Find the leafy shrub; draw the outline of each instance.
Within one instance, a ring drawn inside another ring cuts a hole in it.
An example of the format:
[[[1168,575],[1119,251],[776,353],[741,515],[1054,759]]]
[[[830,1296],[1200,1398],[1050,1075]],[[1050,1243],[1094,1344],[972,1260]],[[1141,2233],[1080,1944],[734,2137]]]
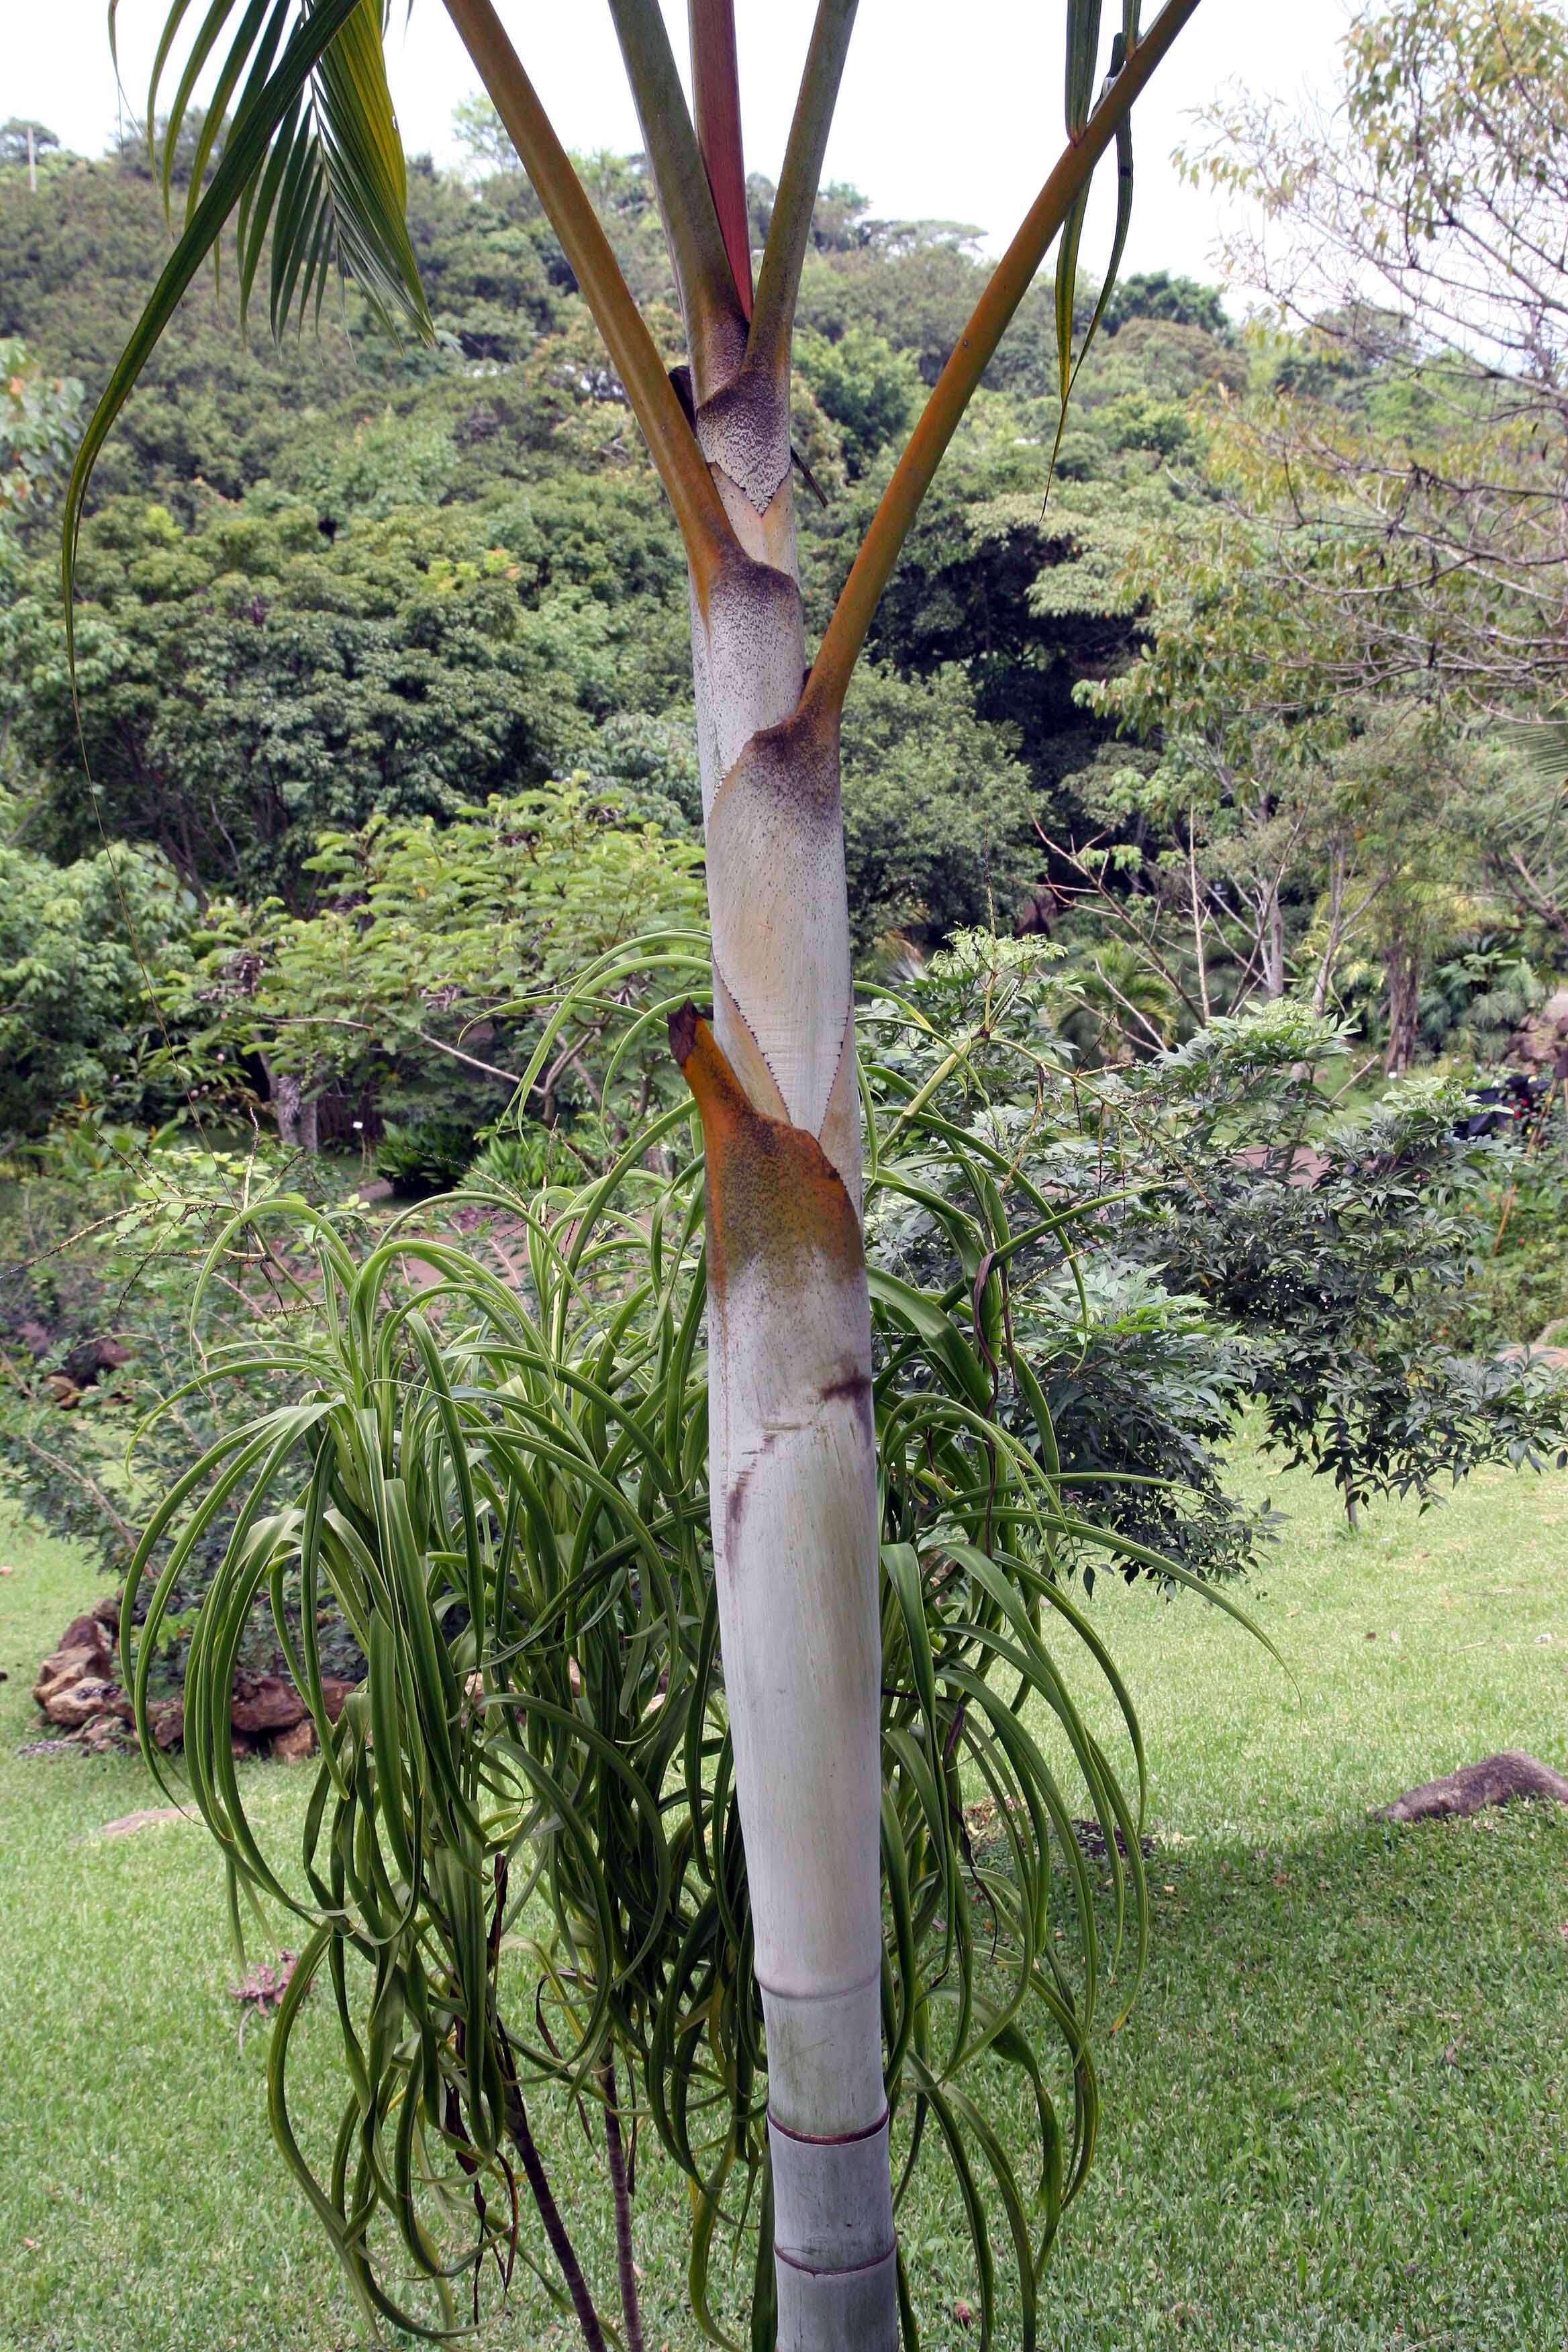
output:
[[[1258,1541],[1271,1535],[1275,1515],[1266,1507],[1246,1509],[1226,1489],[1226,1449],[1256,1378],[1252,1349],[1199,1297],[1171,1293],[1154,1272],[1089,1245],[1081,1251],[1078,1272],[1081,1293],[1062,1275],[1015,1303],[1015,1338],[1043,1387],[1062,1461],[1072,1465],[1074,1507],[1129,1542],[1205,1577],[1238,1576],[1255,1564]],[[1076,1555],[1088,1589],[1092,1590],[1096,1556],[1080,1545]],[[1148,1561],[1130,1554],[1121,1564],[1129,1580],[1150,1570]]]
[[[61,866],[13,843],[0,842],[0,1147],[37,1134],[68,1109],[137,1108],[149,1093],[143,1062],[158,1042],[158,1017],[148,992],[148,964],[163,975],[186,963],[198,906],[160,851],[118,844]]]
[[[279,1251],[319,1307],[313,1338],[259,1351],[254,1335],[211,1363],[216,1377],[266,1357],[268,1400],[213,1446],[195,1504],[172,1489],[148,1520],[132,1582],[168,1549],[133,1655],[140,1721],[163,1614],[233,1489],[246,1494],[195,1622],[187,1681],[186,1749],[194,1796],[238,1879],[304,1916],[307,1935],[272,2031],[272,2110],[281,2149],[339,2251],[368,2318],[455,2326],[451,2280],[504,2268],[520,2199],[514,2153],[542,2212],[550,2192],[527,2102],[541,2083],[599,2103],[618,2131],[622,2083],[691,2186],[691,2298],[706,2327],[716,2225],[767,2214],[763,2021],[752,1968],[744,1848],[735,1806],[709,1537],[700,1156],[686,1104],[650,1115],[605,1177],[542,1193],[513,1236],[515,1279],[405,1222],[367,1249],[302,1203],[261,1200],[221,1236],[196,1298],[237,1248]],[[1069,1697],[1062,1669],[1084,1627],[1059,1586],[1058,1544],[1119,1538],[1078,1517],[1042,1392],[1007,1332],[1007,1265],[1036,1227],[1040,1196],[986,1133],[959,1131],[888,1066],[867,1191],[932,1221],[964,1279],[918,1285],[874,1269],[875,1411],[880,1454],[889,2095],[900,2162],[954,2161],[984,2279],[993,2274],[989,2224],[969,2168],[986,2162],[1012,2225],[1026,2325],[1033,2326],[1040,2263],[1086,2167],[1098,2104],[1088,2031],[1100,1968],[1090,1883],[1058,1780],[1019,1720],[1032,1700],[1052,1710],[1104,1840],[1117,1918],[1144,1918],[1138,1811]],[[227,1762],[231,1659],[263,1589],[323,1753],[297,1864],[264,1849]],[[319,2175],[285,2124],[291,2038],[301,2000],[327,1975],[346,2057],[344,2161]],[[982,2110],[997,2097],[1026,2100],[1045,2182],[1037,2252],[1011,2154]],[[330,1594],[359,1648],[364,1687],[330,1721],[317,1649],[318,1604]],[[756,2231],[752,2340],[771,2341],[773,2269],[766,2221]],[[582,989],[605,998],[647,960],[590,967]],[[1026,1444],[993,1408],[1003,1387],[1030,1423]],[[987,1791],[986,1829],[964,1816],[964,1778]],[[1056,2043],[1070,2124],[1039,2055]],[[1047,1941],[1058,1906],[1076,1921],[1074,1946]],[[398,1267],[418,1261],[426,1286],[401,1292]],[[617,2221],[630,2232],[630,2189],[618,2181]]]
[[[489,1133],[469,1166],[468,1174],[472,1181],[520,1195],[531,1194],[575,1172],[577,1161],[561,1129],[536,1125],[503,1126]]]
[[[0,1486],[47,1532],[71,1540],[122,1581],[142,1537],[150,1499],[172,1489],[246,1416],[267,1410],[270,1384],[253,1361],[259,1333],[306,1344],[316,1329],[312,1301],[300,1288],[300,1270],[275,1244],[222,1239],[237,1210],[303,1181],[317,1193],[317,1213],[336,1227],[352,1227],[360,1213],[324,1197],[322,1162],[301,1164],[277,1151],[203,1150],[180,1135],[161,1139],[84,1122],[52,1139],[31,1172],[0,1186]],[[232,1496],[212,1507],[169,1594],[170,1615],[189,1625],[232,1534],[238,1505]],[[247,1625],[238,1663],[268,1673],[282,1664],[275,1626],[262,1611]],[[185,1650],[179,1641],[160,1649],[153,1687],[160,1692],[183,1679]],[[329,1671],[342,1671],[342,1622],[333,1609],[320,1630]],[[253,1360],[215,1383],[207,1368],[227,1349]],[[197,1273],[216,1244],[214,1276],[198,1297]]]
[[[701,915],[700,844],[668,838],[608,794],[595,799],[581,777],[468,808],[444,825],[374,821],[354,834],[323,833],[308,866],[328,899],[313,915],[299,916],[275,899],[256,909],[224,902],[210,908],[182,1005],[191,1033],[179,1058],[211,1085],[228,1087],[258,1057],[273,1077],[293,1077],[309,1096],[332,1084],[355,1096],[370,1089],[394,1128],[382,1165],[393,1181],[432,1189],[453,1182],[471,1155],[474,1139],[507,1108],[537,1029],[570,989],[572,972],[638,926],[689,929]],[[530,1105],[549,1121],[565,1102],[597,1092],[583,1064],[609,1017],[603,1008],[584,1008]],[[657,1059],[657,1080],[673,1091],[674,1070],[651,1042],[624,1070],[628,1106]]]
[[[1431,1497],[1440,1478],[1456,1482],[1487,1461],[1535,1465],[1563,1444],[1568,1423],[1568,1384],[1531,1369],[1468,1357],[1450,1336],[1446,1318],[1463,1300],[1472,1267],[1472,1223],[1464,1213],[1478,1168],[1496,1160],[1454,1132],[1466,1098],[1457,1086],[1426,1078],[1393,1085],[1373,1109],[1346,1120],[1326,1116],[1310,1078],[1312,1063],[1344,1055],[1344,1034],[1286,1004],[1215,1023],[1181,1049],[1127,1075],[1109,1101],[1126,1162],[1158,1174],[1162,1190],[1152,1216],[1122,1218],[1125,1244],[1177,1287],[1196,1294],[1251,1343],[1252,1383],[1271,1444],[1335,1479],[1353,1526],[1360,1501],[1387,1492]]]
[[[834,341],[809,327],[797,331],[795,353],[796,368],[822,412],[838,428],[847,473],[852,480],[863,474],[882,448],[903,435],[912,420],[922,392],[918,369],[907,352],[896,351],[882,335],[859,325],[851,325]]]
[[[864,954],[890,929],[937,943],[952,931],[988,920],[993,908],[1010,906],[1023,877],[1032,870],[1036,845],[1028,778],[1016,755],[1016,731],[980,717],[973,686],[963,666],[947,663],[927,679],[904,680],[889,667],[865,665],[852,684],[843,717],[844,814],[852,935],[857,950]]]
[[[1005,1276],[1009,1341],[1045,1394],[1062,1464],[1070,1465],[1079,1532],[1059,1555],[1090,1584],[1108,1537],[1121,1543],[1124,1572],[1163,1574],[1168,1565],[1205,1579],[1233,1577],[1251,1565],[1270,1515],[1244,1507],[1226,1491],[1224,1449],[1253,1383],[1249,1349],[1210,1305],[1168,1280],[1128,1242],[1152,1213],[1142,1193],[1121,1199],[1120,1170],[1094,1144],[1084,1150],[1072,1070],[1054,1039],[1079,1014],[1079,988],[1050,944],[967,932],[865,1019],[871,1084],[942,1111],[944,1137],[984,1139],[1037,1203],[1037,1230],[1007,1259]],[[950,1293],[973,1285],[978,1268],[953,1256],[936,1202],[945,1197],[952,1172],[933,1153],[927,1201],[878,1206],[868,1227],[872,1265]],[[1023,1444],[1036,1443],[1026,1402],[998,1381],[991,1409]]]

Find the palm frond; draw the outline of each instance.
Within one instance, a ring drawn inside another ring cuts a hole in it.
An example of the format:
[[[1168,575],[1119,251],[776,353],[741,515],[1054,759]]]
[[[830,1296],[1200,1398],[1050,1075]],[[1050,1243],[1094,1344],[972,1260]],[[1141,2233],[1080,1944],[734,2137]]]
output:
[[[237,16],[195,147],[184,221],[173,251],[89,422],[66,498],[62,567],[69,634],[75,556],[84,502],[94,465],[110,429],[188,288],[232,220],[236,225],[242,318],[269,245],[268,309],[273,334],[321,305],[331,276],[352,277],[379,322],[435,338],[406,222],[406,171],[386,77],[383,40],[385,10],[377,0],[213,0],[184,57],[158,153],[154,110],[190,2],[174,0],[157,47],[148,97],[149,136],[169,202],[177,146],[199,80]],[[238,89],[238,102],[224,129],[226,110]],[[118,0],[110,0],[111,36]]]
[[[381,321],[429,335],[430,323],[406,224],[406,171],[385,71],[384,42],[389,0],[361,0],[350,9],[300,90],[279,115],[265,163],[250,174],[237,210],[243,314],[247,308],[269,226],[274,231],[268,307],[273,331],[279,334],[293,310],[320,304],[331,268],[352,277]],[[247,0],[202,119],[190,164],[184,222],[188,232],[198,207],[204,180],[243,76],[239,114],[266,100],[273,62],[291,21],[297,31],[327,12],[327,0]],[[200,76],[214,59],[239,0],[214,0],[184,58],[160,142],[156,128],[158,98],[189,0],[175,0],[164,26],[150,81],[147,102],[148,141],[169,208],[178,146]]]
[[[1531,772],[1542,783],[1559,789],[1568,785],[1568,719],[1553,719],[1543,721],[1512,723],[1506,729],[1506,735]]]

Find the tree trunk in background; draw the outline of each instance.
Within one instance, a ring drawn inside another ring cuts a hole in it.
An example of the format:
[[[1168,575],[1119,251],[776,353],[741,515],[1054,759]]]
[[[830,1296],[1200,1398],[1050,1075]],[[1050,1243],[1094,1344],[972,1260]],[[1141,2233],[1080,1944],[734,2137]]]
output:
[[[1334,966],[1342,940],[1345,888],[1345,856],[1342,845],[1336,841],[1331,847],[1329,867],[1329,910],[1327,938],[1314,982],[1312,1000],[1312,1011],[1320,1019],[1326,1014]]]
[[[315,1154],[320,1149],[320,1093],[306,1093],[308,1082],[297,1075],[275,1071],[265,1053],[258,1056],[267,1081],[268,1107],[275,1119],[280,1143],[287,1149]]]
[[[1268,1000],[1277,1000],[1285,994],[1287,981],[1284,919],[1278,887],[1271,887],[1268,893],[1264,912],[1261,963],[1264,992]]]
[[[1384,954],[1388,1004],[1388,1038],[1384,1066],[1389,1075],[1404,1075],[1414,1066],[1417,1039],[1419,970],[1417,957],[1402,934],[1396,934]]]
[[[697,411],[697,433],[742,545],[704,595],[692,584],[693,648],[713,948],[713,1025],[681,1015],[671,1038],[700,1109],[707,1149],[711,1508],[721,1648],[767,2039],[780,2352],[897,2352],[896,2272],[880,2022],[879,1687],[877,1495],[869,1316],[860,1218],[860,1146],[837,720],[803,701],[804,645],[790,477],[787,389],[741,370],[707,393]]]
[[[296,1075],[276,1072],[264,1053],[259,1056],[267,1080],[268,1106],[275,1120],[280,1143],[289,1150],[300,1148],[301,1083]]]
[[[319,1152],[322,1145],[322,1080],[319,1071],[310,1077],[300,1077],[292,1070],[276,1070],[265,1054],[256,1054],[266,1081],[266,1102],[278,1125],[278,1140],[290,1152]]]

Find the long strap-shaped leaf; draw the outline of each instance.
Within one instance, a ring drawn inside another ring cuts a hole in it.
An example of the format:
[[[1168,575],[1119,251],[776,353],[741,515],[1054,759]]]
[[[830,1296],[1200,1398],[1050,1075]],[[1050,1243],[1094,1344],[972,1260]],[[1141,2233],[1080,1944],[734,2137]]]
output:
[[[1117,205],[1111,252],[1092,316],[1075,361],[1073,355],[1073,320],[1081,240],[1092,182],[1085,185],[1065,222],[1058,247],[1055,282],[1055,315],[1058,348],[1060,407],[1047,478],[1047,496],[1060,446],[1072,386],[1104,316],[1118,277],[1131,224],[1134,184],[1131,121],[1128,115],[1116,128]],[[1067,128],[1073,140],[1080,136],[1088,121],[1100,35],[1101,0],[1069,0],[1067,86]],[[1113,44],[1110,72],[1114,79],[1138,39],[1141,0],[1124,0],[1122,29]]]

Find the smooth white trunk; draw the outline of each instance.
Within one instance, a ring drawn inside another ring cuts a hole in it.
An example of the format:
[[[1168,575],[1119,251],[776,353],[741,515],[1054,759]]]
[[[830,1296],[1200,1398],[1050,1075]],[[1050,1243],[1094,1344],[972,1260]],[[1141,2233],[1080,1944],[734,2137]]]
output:
[[[879,1680],[877,1498],[869,1315],[860,1223],[860,1154],[837,726],[800,710],[805,660],[791,499],[786,406],[743,380],[698,412],[698,433],[745,551],[691,607],[713,950],[713,1025],[676,1041],[702,1111],[709,1161],[710,1474],[721,1648],[767,2039],[780,2352],[892,2352],[897,2343],[896,2279],[880,2022]]]

